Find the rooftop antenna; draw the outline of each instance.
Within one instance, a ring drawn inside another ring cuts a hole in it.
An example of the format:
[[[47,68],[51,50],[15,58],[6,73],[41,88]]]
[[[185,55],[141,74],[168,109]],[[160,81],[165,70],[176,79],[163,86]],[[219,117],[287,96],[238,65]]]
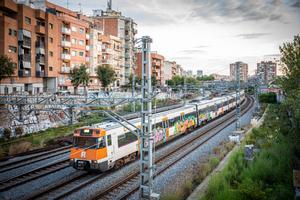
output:
[[[69,1],[67,0],[67,9],[69,9]]]
[[[78,3],[80,10],[79,12],[82,14],[82,6],[81,5],[83,4],[79,3]]]
[[[112,10],[112,0],[107,0],[107,8],[108,10]]]

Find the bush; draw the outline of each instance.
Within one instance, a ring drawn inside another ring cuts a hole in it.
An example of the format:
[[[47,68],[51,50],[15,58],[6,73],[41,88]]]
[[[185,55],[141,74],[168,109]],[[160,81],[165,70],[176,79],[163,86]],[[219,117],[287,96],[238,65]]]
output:
[[[269,93],[264,93],[259,95],[259,102],[262,103],[277,103],[276,93],[271,92]]]
[[[10,139],[12,131],[11,133],[11,130],[9,128],[5,128],[3,134],[6,139]]]
[[[32,145],[31,144],[30,142],[22,142],[18,144],[14,144],[9,147],[9,155],[12,155],[20,153],[26,152],[30,150]]]
[[[24,132],[22,127],[16,127],[15,129],[15,133],[17,136],[21,136],[23,133]]]

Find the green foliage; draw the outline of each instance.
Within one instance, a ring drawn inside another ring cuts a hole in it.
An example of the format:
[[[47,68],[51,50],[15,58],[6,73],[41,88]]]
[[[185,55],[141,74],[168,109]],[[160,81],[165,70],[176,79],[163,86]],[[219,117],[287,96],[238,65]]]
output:
[[[276,94],[276,93],[271,92],[269,93],[263,93],[259,95],[259,102],[262,103],[277,103]]]
[[[283,89],[285,93],[286,97],[284,103],[285,108],[289,111],[292,123],[292,128],[295,132],[300,129],[300,105],[299,101],[300,97],[300,78],[299,80],[300,74],[300,36],[296,34],[293,41],[285,43],[280,47],[280,51],[282,56],[282,61],[285,65],[283,69],[285,76],[281,77],[278,81]]]
[[[0,81],[5,77],[9,77],[13,75],[14,71],[14,63],[13,63],[11,58],[10,58],[6,55],[0,55]]]
[[[197,80],[200,81],[213,81],[214,79],[213,75],[205,75],[201,77],[197,77]]]
[[[89,79],[89,73],[87,71],[87,67],[85,65],[81,65],[78,69],[77,67],[72,70],[71,71],[70,76],[72,85],[74,86],[75,94],[77,93],[77,89],[81,84],[86,88],[87,85],[88,87]]]
[[[104,88],[105,88],[115,81],[115,72],[113,68],[109,65],[105,64],[107,65],[99,65],[97,69],[97,76],[101,83]]]
[[[293,199],[293,193],[292,176],[293,158],[295,150],[299,143],[299,140],[294,132],[281,132],[286,125],[287,117],[285,112],[281,112],[282,107],[277,105],[270,105],[263,125],[259,128],[253,129],[251,134],[247,137],[246,142],[252,140],[257,147],[260,147],[260,152],[256,155],[254,160],[250,162],[244,161],[244,152],[242,147],[231,156],[227,164],[222,172],[212,178],[209,184],[207,193],[203,199],[209,199],[213,200],[218,199],[226,199],[230,200],[234,199],[251,200],[263,200],[272,199],[276,200],[287,199]]]

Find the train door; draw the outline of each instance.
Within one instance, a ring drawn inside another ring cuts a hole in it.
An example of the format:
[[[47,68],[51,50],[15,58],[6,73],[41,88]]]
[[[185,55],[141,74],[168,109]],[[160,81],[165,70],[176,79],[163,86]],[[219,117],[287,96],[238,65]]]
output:
[[[107,153],[108,165],[112,167],[113,166],[114,158],[114,145],[112,143],[112,138],[111,134],[109,134],[106,136],[107,146]]]

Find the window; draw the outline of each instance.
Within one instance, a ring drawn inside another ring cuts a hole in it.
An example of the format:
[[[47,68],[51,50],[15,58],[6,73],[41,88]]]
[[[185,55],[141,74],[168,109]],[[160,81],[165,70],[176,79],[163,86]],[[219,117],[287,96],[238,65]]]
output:
[[[72,51],[71,54],[72,56],[76,56],[77,54],[77,52],[76,51]]]
[[[84,52],[79,52],[79,56],[83,57],[84,56]]]
[[[9,50],[7,50],[11,53],[16,53],[17,51],[17,47],[13,46],[9,46]]]
[[[49,71],[53,71],[53,67],[51,66],[49,66]]]
[[[84,34],[84,29],[82,28],[79,29],[80,34]]]
[[[31,18],[25,16],[25,21],[27,24],[31,24]]]
[[[53,56],[53,52],[51,50],[49,53],[52,58]]]
[[[81,40],[79,41],[79,45],[84,46],[84,42],[85,41]]]
[[[17,31],[12,29],[9,29],[9,35],[13,36],[17,36]]]
[[[72,38],[71,42],[73,43],[71,44],[77,44],[77,40],[78,39]]]
[[[51,23],[49,23],[50,30],[51,29],[53,29],[54,25]]]
[[[82,148],[86,148],[95,149],[97,146],[97,140],[96,138],[86,137],[87,138],[83,137],[75,137],[74,140],[74,146],[77,147]]]
[[[112,143],[111,139],[111,135],[107,135],[107,144],[109,147]]]
[[[73,32],[77,32],[77,28],[73,26],[72,25],[71,29]]]
[[[50,37],[50,43],[53,43],[53,39],[54,38]]]
[[[128,132],[124,134],[118,136],[118,147],[121,147],[133,142],[137,141],[137,136],[130,132]]]

